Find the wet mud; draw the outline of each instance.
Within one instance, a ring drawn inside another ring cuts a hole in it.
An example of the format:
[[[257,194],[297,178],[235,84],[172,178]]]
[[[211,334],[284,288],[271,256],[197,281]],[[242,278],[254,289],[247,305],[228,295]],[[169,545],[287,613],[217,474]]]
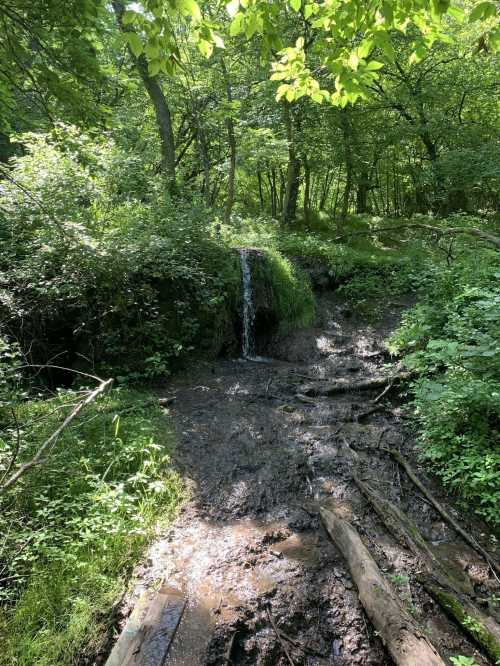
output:
[[[412,461],[421,477],[470,532],[491,549],[486,530],[468,515],[464,515],[415,461],[413,437],[401,394],[390,392],[374,404],[378,391],[365,391],[311,399],[301,394],[301,386],[314,380],[365,379],[389,372],[391,363],[384,341],[397,324],[404,306],[388,306],[380,322],[373,326],[357,318],[333,293],[319,296],[316,326],[276,342],[268,352],[270,362],[222,361],[211,367],[194,371],[166,386],[165,394],[177,396],[169,412],[177,428],[179,444],[174,462],[186,480],[189,498],[174,526],[158,539],[137,571],[136,592],[161,583],[181,592],[187,599],[186,610],[166,662],[166,666],[283,666],[287,665],[326,666],[382,665],[392,663],[363,610],[344,561],[320,524],[318,506],[333,504],[354,524],[378,564],[397,589],[401,600],[444,655],[470,655],[481,665],[490,663],[441,611],[417,582],[418,566],[413,556],[391,538],[352,480],[352,449],[357,452],[364,476],[378,493],[397,504],[414,519],[427,539],[443,554],[458,576],[469,575],[478,596],[490,596],[496,587],[486,564],[452,532],[391,459],[377,448],[379,442],[401,449]]]

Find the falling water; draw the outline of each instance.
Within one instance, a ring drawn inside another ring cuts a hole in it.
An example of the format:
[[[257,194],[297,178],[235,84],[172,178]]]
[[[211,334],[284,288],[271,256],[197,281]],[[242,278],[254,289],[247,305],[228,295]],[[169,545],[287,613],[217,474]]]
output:
[[[248,249],[240,249],[240,256],[242,276],[243,294],[243,334],[242,353],[244,359],[250,359],[254,357],[254,348],[253,329],[255,314],[252,297],[251,271],[248,259]]]

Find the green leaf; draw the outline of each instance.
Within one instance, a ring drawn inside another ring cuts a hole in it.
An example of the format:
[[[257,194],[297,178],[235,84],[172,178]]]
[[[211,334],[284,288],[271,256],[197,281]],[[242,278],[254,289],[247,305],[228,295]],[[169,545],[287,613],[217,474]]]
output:
[[[230,36],[237,36],[243,32],[244,24],[244,15],[242,12],[238,12],[231,23],[229,32]]]
[[[143,51],[143,45],[141,40],[138,35],[134,32],[126,32],[125,35],[130,49],[135,57],[139,57]]]
[[[152,60],[152,61],[148,63],[148,71],[150,76],[152,77],[156,76],[160,72],[161,66],[161,60]]]
[[[198,48],[202,55],[208,58],[212,55],[213,51],[213,43],[203,39],[200,39],[197,44]]]
[[[306,20],[313,14],[314,10],[314,5],[310,4],[307,4],[304,9],[304,17]]]
[[[187,16],[191,16],[194,21],[201,21],[202,15],[199,6],[195,0],[176,0],[176,4],[179,9],[183,15]]]
[[[149,42],[146,46],[144,50],[146,56],[149,60],[153,60],[158,57],[159,53],[160,50],[158,45],[153,43]]]
[[[359,58],[362,59],[366,58],[369,55],[373,48],[374,44],[373,40],[369,38],[365,38],[359,45],[357,48],[357,53]]]
[[[290,4],[292,8],[295,12],[299,12],[301,7],[302,1],[300,0],[290,0]]]
[[[137,15],[138,14],[134,11],[130,10],[126,10],[123,15],[122,19],[123,25],[129,25],[135,22]]]
[[[218,34],[214,33],[212,35],[214,43],[216,47],[221,49],[225,49],[225,45],[223,40]]]
[[[371,61],[367,63],[366,68],[367,70],[371,71],[375,71],[379,70],[384,67],[384,64],[380,62],[376,61]]]
[[[496,7],[494,2],[488,1],[478,3],[474,8],[469,15],[469,21],[472,22],[478,20],[484,20],[490,17],[495,16],[497,12]]]
[[[465,14],[464,10],[456,6],[450,6],[448,10],[448,13],[456,20],[460,22],[463,22],[465,18]]]

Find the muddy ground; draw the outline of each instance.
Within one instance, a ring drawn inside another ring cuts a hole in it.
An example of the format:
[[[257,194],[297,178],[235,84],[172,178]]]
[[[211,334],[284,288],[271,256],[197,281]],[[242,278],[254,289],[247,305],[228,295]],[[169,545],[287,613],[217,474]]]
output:
[[[355,316],[333,293],[319,296],[317,325],[278,342],[267,352],[274,360],[264,363],[224,360],[209,368],[199,368],[168,386],[163,394],[177,396],[170,412],[178,431],[179,444],[175,462],[185,478],[191,496],[174,526],[156,542],[139,570],[137,592],[160,581],[188,596],[188,605],[166,662],[167,666],[198,666],[207,665],[262,666],[380,665],[392,663],[363,610],[345,563],[322,527],[318,515],[318,504],[342,506],[381,568],[394,584],[401,599],[444,655],[470,655],[481,665],[489,663],[446,617],[416,582],[418,567],[413,557],[391,538],[353,482],[350,446],[362,457],[363,475],[381,495],[392,500],[415,519],[424,535],[449,559],[450,567],[469,574],[480,597],[492,594],[493,581],[484,562],[451,531],[388,455],[376,450],[380,442],[401,449],[440,499],[485,546],[493,547],[484,529],[454,508],[452,500],[415,463],[414,444],[404,406],[404,396],[390,392],[377,403],[381,410],[368,414],[379,391],[344,394],[327,398],[305,399],[299,395],[310,377],[355,380],[382,375],[390,361],[383,341],[397,325],[404,305],[389,305],[378,324],[370,325]]]

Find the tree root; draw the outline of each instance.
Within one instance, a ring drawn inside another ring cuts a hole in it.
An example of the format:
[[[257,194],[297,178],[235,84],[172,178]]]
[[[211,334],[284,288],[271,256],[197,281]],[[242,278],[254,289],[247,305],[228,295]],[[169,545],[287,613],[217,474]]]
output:
[[[444,666],[445,663],[429,640],[424,636],[412,618],[404,608],[389,583],[382,575],[376,563],[363,543],[354,527],[335,513],[323,507],[320,511],[323,522],[330,536],[346,560],[353,579],[357,587],[360,601],[388,649],[397,666]]]

